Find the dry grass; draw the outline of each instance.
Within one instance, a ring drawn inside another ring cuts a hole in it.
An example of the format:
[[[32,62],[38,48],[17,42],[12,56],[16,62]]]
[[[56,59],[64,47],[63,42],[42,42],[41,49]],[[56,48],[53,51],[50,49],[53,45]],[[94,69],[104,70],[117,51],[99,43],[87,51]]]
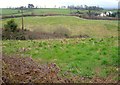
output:
[[[67,29],[69,29],[71,33],[70,35],[85,35],[85,34],[92,37],[109,37],[113,36],[115,37],[117,36],[118,22],[116,21],[100,20],[84,20],[79,18],[68,16],[53,16],[51,17],[25,17],[24,20],[24,25],[26,29],[28,29],[38,31],[52,33],[57,29],[61,27]],[[16,18],[15,21],[19,24],[19,28],[21,28],[21,20],[20,18]],[[3,20],[3,26],[5,22],[9,20],[10,19],[6,19],[8,20]]]

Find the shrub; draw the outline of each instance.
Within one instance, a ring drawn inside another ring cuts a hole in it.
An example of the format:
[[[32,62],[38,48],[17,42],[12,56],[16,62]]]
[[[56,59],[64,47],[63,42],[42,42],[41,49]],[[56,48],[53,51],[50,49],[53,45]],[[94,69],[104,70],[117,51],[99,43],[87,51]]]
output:
[[[7,22],[4,26],[6,31],[10,30],[8,31],[12,32],[16,31],[18,26],[12,18],[11,20]]]
[[[59,34],[66,37],[69,37],[71,33],[70,30],[62,26],[58,26],[54,32],[55,34]]]
[[[28,30],[24,29],[26,30],[22,30],[17,28],[18,26],[14,20],[12,19],[8,21],[7,21],[6,25],[5,23],[3,30],[2,28],[2,39],[4,40],[9,39],[9,40],[13,39],[14,40],[25,40],[26,39],[25,36],[25,32]]]

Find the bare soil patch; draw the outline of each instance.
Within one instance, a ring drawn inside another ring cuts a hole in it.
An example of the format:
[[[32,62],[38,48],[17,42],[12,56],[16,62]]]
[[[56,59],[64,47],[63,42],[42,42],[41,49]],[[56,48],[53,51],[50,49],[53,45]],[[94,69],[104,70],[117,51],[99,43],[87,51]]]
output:
[[[95,76],[92,78],[80,77],[76,75],[77,76],[73,76],[71,73],[67,72],[65,76],[65,74],[60,74],[62,75],[59,74],[60,70],[60,69],[55,63],[51,63],[42,65],[34,61],[32,58],[28,57],[23,57],[13,56],[15,57],[7,56],[3,55],[3,56],[2,60],[3,58],[2,65],[3,65],[2,70],[2,81],[3,85],[6,85],[8,83],[12,85],[16,84],[16,83],[20,84],[18,83],[28,83],[34,85],[36,83],[112,83],[117,84],[117,81],[113,81],[112,78],[113,77],[106,78],[106,79]],[[66,77],[69,75],[71,77]]]

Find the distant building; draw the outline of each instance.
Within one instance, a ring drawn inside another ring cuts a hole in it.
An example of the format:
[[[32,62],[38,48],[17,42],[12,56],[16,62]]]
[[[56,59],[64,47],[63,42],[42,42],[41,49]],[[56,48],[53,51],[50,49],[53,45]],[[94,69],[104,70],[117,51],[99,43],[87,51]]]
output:
[[[110,10],[109,12],[106,12],[106,16],[109,16],[113,14]]]
[[[101,13],[99,16],[103,17],[107,15],[105,13]]]
[[[106,17],[104,16],[109,16],[113,14],[113,12],[109,11],[108,12],[102,13],[99,15],[97,16]]]

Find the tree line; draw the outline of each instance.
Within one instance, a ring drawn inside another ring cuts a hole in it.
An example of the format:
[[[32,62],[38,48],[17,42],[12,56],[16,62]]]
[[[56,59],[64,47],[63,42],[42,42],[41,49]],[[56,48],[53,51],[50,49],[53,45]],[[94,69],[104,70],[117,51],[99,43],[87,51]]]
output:
[[[77,6],[71,5],[66,8],[72,9],[83,10],[102,10],[104,9],[98,6],[88,6],[86,5],[82,6],[84,5]]]

